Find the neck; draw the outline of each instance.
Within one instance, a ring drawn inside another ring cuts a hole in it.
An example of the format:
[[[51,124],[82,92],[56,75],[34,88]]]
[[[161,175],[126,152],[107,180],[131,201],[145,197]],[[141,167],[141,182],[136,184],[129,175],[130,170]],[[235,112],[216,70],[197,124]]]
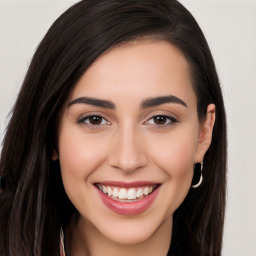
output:
[[[66,230],[66,239],[67,255],[74,256],[100,256],[104,255],[119,256],[141,255],[154,256],[166,256],[168,252],[170,246],[172,225],[172,216],[164,221],[154,233],[146,240],[142,242],[131,244],[121,244],[111,240],[107,238],[100,233],[96,227],[89,223],[79,220],[78,223],[72,223]]]

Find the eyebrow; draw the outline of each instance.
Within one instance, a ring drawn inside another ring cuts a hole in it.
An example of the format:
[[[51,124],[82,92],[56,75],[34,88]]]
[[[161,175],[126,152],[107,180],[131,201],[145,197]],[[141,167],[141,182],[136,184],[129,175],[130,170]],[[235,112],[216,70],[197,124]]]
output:
[[[68,104],[68,108],[69,107],[75,104],[86,104],[95,106],[110,109],[116,109],[116,107],[114,103],[108,100],[103,100],[95,98],[87,97],[81,97],[72,101]]]
[[[167,95],[169,96],[163,96],[145,99],[141,104],[140,108],[143,109],[160,105],[168,103],[172,103],[179,104],[183,106],[187,107],[186,103],[184,101],[177,97],[172,95]],[[68,104],[68,108],[69,107],[75,104],[86,104],[104,108],[111,109],[116,109],[116,104],[111,101],[88,97],[81,97],[72,101]]]
[[[172,95],[167,95],[169,96],[162,96],[158,97],[150,98],[145,99],[142,103],[141,106],[142,109],[147,108],[164,104],[168,103],[172,103],[179,104],[185,107],[187,107],[187,105],[184,101],[177,97]]]

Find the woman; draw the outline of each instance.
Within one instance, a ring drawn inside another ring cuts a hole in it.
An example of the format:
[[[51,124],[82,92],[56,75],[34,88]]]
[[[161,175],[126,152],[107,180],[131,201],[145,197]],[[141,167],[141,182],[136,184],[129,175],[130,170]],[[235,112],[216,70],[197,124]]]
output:
[[[1,232],[0,255],[140,255],[221,255],[221,250],[225,203],[226,163],[226,131],[225,114],[221,91],[213,60],[205,38],[193,17],[181,4],[173,0],[144,0],[134,1],[103,0],[99,1],[81,1],[70,8],[54,23],[37,49],[28,71],[13,111],[4,141],[1,157],[0,170],[6,186],[0,197],[1,207],[0,228]]]

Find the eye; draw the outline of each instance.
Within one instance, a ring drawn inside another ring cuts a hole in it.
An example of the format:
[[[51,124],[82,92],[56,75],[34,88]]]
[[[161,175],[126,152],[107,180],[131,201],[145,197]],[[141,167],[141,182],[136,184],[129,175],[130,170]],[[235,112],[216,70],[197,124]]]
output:
[[[161,126],[165,126],[170,124],[178,122],[177,119],[171,116],[161,115],[157,115],[155,116],[154,116],[147,121],[146,124]]]
[[[97,126],[95,127],[102,125],[110,124],[105,118],[99,115],[91,115],[86,117],[85,117],[79,120],[78,122],[89,126]]]

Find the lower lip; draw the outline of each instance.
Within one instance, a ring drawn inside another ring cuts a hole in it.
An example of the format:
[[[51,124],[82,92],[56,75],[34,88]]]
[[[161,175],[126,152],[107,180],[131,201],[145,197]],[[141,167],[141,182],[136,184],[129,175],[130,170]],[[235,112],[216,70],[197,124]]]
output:
[[[159,187],[156,189],[150,194],[144,198],[140,200],[133,202],[121,202],[113,199],[102,192],[97,188],[97,189],[104,204],[111,210],[117,213],[117,214],[129,216],[140,214],[147,210],[157,197],[159,191]]]

